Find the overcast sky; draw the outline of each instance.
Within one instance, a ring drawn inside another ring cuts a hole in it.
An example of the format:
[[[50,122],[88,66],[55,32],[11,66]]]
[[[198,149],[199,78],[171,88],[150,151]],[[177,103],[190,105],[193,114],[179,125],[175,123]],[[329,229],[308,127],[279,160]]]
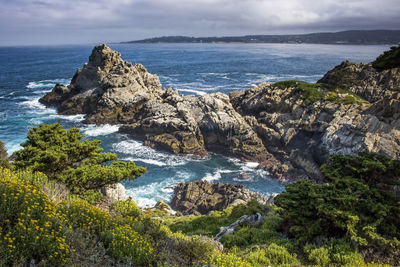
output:
[[[0,0],[0,45],[68,44],[74,44],[127,41],[153,37],[173,35],[182,35],[199,37],[204,36],[225,36],[255,34],[281,34],[338,31],[352,29],[400,29],[400,0],[92,0]]]

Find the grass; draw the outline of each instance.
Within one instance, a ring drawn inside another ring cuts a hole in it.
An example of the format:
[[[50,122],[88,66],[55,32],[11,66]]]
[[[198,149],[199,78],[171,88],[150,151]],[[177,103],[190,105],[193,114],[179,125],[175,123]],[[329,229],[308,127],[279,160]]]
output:
[[[301,97],[304,101],[306,105],[310,105],[316,102],[324,100],[338,104],[348,105],[351,104],[366,104],[370,103],[352,92],[341,88],[333,88],[324,84],[320,83],[309,83],[302,81],[291,80],[287,81],[283,81],[274,83],[272,87],[282,89],[291,88],[295,88],[295,92],[300,92],[302,96]]]

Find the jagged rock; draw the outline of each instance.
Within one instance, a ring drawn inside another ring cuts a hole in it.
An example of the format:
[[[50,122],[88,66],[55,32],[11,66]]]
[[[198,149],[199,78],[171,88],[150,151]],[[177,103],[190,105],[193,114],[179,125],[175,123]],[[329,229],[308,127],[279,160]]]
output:
[[[198,97],[180,95],[172,89],[163,89],[157,75],[149,74],[143,65],[137,64],[133,65],[121,59],[121,55],[102,44],[94,48],[87,64],[76,72],[69,86],[58,85],[39,101],[48,106],[56,106],[60,114],[71,114],[86,113],[85,123],[101,123],[122,124],[120,131],[126,133],[152,147],[162,149],[177,154],[193,154],[203,156],[209,151],[259,162],[261,167],[269,171],[271,175],[281,180],[293,180],[305,177],[323,179],[318,168],[334,153],[355,154],[361,151],[377,152],[396,159],[400,159],[400,68],[377,71],[369,64],[357,64],[346,61],[327,73],[320,81],[321,85],[317,90],[324,96],[314,101],[306,101],[306,93],[293,86],[280,87],[270,83],[263,83],[253,88],[238,92],[209,94]],[[354,93],[370,101],[342,103],[330,100],[328,92],[338,87],[349,91],[337,90],[340,97],[344,98]]]
[[[200,180],[192,182],[183,182],[174,188],[174,195],[170,205],[174,210],[182,212],[184,214],[206,214],[214,210],[223,210],[234,202],[240,200],[245,201],[241,203],[246,203],[254,198],[261,204],[266,204],[269,199],[258,193],[252,192],[243,185],[239,185],[216,183],[211,183],[207,181]]]

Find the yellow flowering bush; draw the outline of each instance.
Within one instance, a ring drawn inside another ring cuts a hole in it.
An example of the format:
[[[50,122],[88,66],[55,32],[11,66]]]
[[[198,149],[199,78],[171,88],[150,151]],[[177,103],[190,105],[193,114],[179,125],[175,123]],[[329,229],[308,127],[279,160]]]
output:
[[[98,234],[102,233],[105,230],[111,225],[111,216],[110,214],[95,207],[86,202],[87,201],[78,200],[71,203],[67,203],[65,202],[60,205],[59,209],[67,218],[69,223],[74,229],[79,228],[91,233]]]
[[[133,200],[132,198],[127,198],[129,199],[117,201],[112,204],[112,210],[122,215],[123,216],[130,216],[137,217],[141,214],[141,210],[138,206]]]
[[[35,175],[29,179],[29,171],[23,174],[24,180],[20,180],[15,173],[7,169],[0,169],[0,250],[5,254],[0,257],[0,264],[11,265],[24,259],[25,263],[30,261],[43,262],[49,265],[58,264],[66,262],[71,249],[66,242],[66,237],[69,230],[66,226],[66,221],[65,216],[57,211],[55,205],[49,200],[48,196],[44,193],[36,186],[29,182],[36,181]],[[44,177],[39,174],[36,177]]]
[[[211,264],[212,266],[221,267],[252,267],[252,265],[246,261],[232,253],[214,253],[210,256],[208,264]]]
[[[117,259],[119,259],[134,263],[136,265],[143,266],[150,265],[154,257],[153,249],[149,243],[137,232],[132,229],[128,224],[123,226],[117,227],[105,232],[103,234],[106,245],[110,254]]]

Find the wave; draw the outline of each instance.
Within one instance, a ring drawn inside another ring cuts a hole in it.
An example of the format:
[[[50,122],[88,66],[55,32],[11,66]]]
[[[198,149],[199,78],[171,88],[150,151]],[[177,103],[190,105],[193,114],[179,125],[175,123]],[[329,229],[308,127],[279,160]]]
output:
[[[194,93],[201,96],[204,95],[208,94],[207,93],[202,91],[191,89],[177,89],[179,93],[180,92],[185,92]]]
[[[69,84],[71,80],[69,79],[52,79],[54,80],[49,80],[33,81],[28,83],[28,85],[26,85],[26,88],[32,89],[50,87],[54,87],[57,83],[67,85]]]
[[[152,165],[161,166],[167,166],[167,163],[162,162],[157,160],[151,159],[147,159],[137,158],[127,157],[129,158],[124,158],[124,160],[131,161],[136,162],[134,163],[141,162]]]
[[[28,107],[29,109],[33,111],[33,113],[40,114],[55,114],[56,112],[56,110],[54,109],[48,108],[44,105],[39,102],[40,97],[37,97],[32,99],[24,101],[19,103],[20,105]]]
[[[188,162],[188,158],[171,154],[164,152],[158,151],[142,144],[144,143],[139,141],[133,140],[125,140],[118,143],[113,144],[113,150],[119,153],[123,153],[124,154],[129,155],[128,158],[134,158],[139,159],[143,162],[147,161],[148,163],[152,162],[153,165],[159,165],[166,164],[162,166],[178,166],[186,164]]]
[[[55,114],[48,116],[54,118],[59,118],[65,120],[76,122],[80,122],[84,120],[84,116],[85,116],[84,114],[70,115],[64,115]]]
[[[206,175],[200,180],[206,180],[204,181],[212,182],[218,180],[222,178],[221,173],[221,172],[222,171],[219,170],[215,171],[215,172],[211,174],[212,173],[206,173]]]
[[[87,125],[81,128],[81,130],[85,135],[94,137],[97,136],[101,136],[108,135],[113,133],[118,132],[120,125],[112,125],[107,124],[103,125],[99,125],[101,126],[95,125]]]

